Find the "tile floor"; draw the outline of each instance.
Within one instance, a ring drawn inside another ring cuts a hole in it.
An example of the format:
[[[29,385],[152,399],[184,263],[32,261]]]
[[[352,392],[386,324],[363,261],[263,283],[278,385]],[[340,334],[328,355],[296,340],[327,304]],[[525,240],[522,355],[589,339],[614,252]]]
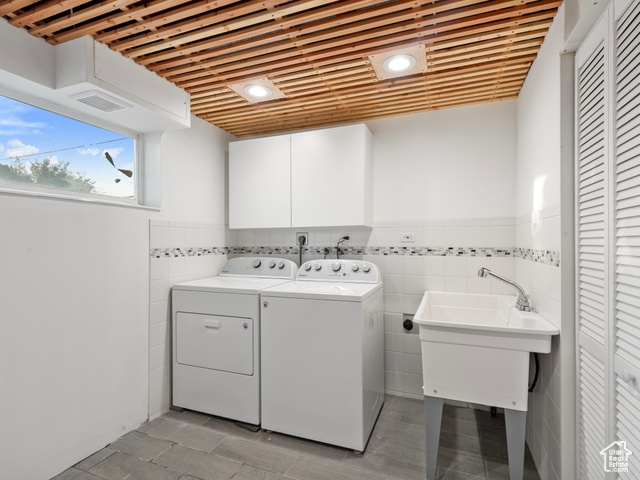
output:
[[[421,480],[425,478],[425,443],[423,401],[388,395],[365,453],[358,455],[348,450],[266,431],[251,432],[230,421],[193,412],[172,412],[145,424],[55,477],[54,480],[230,480]],[[508,480],[508,469],[504,417],[491,418],[489,412],[445,405],[442,423],[437,476],[439,480]],[[525,480],[540,480],[527,450],[525,464]]]

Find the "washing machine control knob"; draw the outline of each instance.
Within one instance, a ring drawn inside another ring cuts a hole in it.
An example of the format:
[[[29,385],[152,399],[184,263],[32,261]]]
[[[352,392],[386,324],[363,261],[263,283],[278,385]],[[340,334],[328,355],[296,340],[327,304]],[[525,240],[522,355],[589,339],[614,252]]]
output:
[[[285,267],[285,263],[283,262],[279,262],[278,264],[278,268],[281,269],[283,269]]]
[[[260,267],[261,263],[262,263],[261,260],[257,259],[256,258],[253,262],[253,267],[256,268]]]
[[[371,269],[369,265],[364,265],[362,268],[362,270],[366,273],[368,273],[370,270]]]
[[[274,261],[271,261],[269,264],[269,268],[274,268],[276,264]]]
[[[355,264],[352,267],[352,271],[355,272],[357,272],[359,269],[359,265]]]
[[[313,266],[309,263],[305,264],[305,269],[306,271],[310,271],[312,267]]]
[[[318,271],[320,271],[322,268],[322,264],[316,264],[315,266],[315,270]]]
[[[335,272],[339,271],[341,268],[341,264],[338,262],[334,262],[332,265],[332,270]]]

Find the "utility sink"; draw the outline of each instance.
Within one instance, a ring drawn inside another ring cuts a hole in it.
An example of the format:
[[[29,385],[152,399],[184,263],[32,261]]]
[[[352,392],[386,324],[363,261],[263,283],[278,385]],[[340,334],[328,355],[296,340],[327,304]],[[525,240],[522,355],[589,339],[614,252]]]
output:
[[[516,310],[516,297],[506,295],[453,293],[449,292],[426,291],[413,320],[419,325],[421,340],[437,341],[542,353],[549,353],[551,349],[551,337],[559,333],[559,329],[536,312]]]
[[[418,324],[422,353],[424,389],[425,395],[524,411],[527,410],[530,352],[547,353],[551,352],[551,337],[559,333],[559,329],[535,312],[516,310],[516,296],[487,294],[474,294],[426,291],[413,320]]]
[[[508,448],[510,480],[523,480],[523,468],[526,419],[529,384],[529,363],[532,352],[548,354],[551,350],[551,338],[559,333],[559,329],[537,313],[531,311],[522,289],[517,286],[521,296],[458,293],[426,291],[413,320],[419,327],[422,354],[425,403],[427,480],[435,480],[443,401],[447,399],[504,408]]]

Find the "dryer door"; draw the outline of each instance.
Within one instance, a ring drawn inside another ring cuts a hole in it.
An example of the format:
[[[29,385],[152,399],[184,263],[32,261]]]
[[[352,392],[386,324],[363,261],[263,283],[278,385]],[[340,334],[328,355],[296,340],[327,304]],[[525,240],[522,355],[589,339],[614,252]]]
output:
[[[246,375],[253,375],[253,319],[247,318],[177,312],[176,325],[176,344],[177,362],[181,364]]]

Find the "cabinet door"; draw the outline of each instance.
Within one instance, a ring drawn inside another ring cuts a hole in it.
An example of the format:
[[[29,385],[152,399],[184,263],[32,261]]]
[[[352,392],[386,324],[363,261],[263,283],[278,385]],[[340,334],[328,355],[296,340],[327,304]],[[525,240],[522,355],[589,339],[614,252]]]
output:
[[[371,225],[372,215],[372,135],[364,124],[291,134],[292,170],[292,227],[317,227],[351,225]]]
[[[290,134],[235,142],[230,143],[229,156],[229,228],[278,228],[291,226],[291,186],[290,163]]]

